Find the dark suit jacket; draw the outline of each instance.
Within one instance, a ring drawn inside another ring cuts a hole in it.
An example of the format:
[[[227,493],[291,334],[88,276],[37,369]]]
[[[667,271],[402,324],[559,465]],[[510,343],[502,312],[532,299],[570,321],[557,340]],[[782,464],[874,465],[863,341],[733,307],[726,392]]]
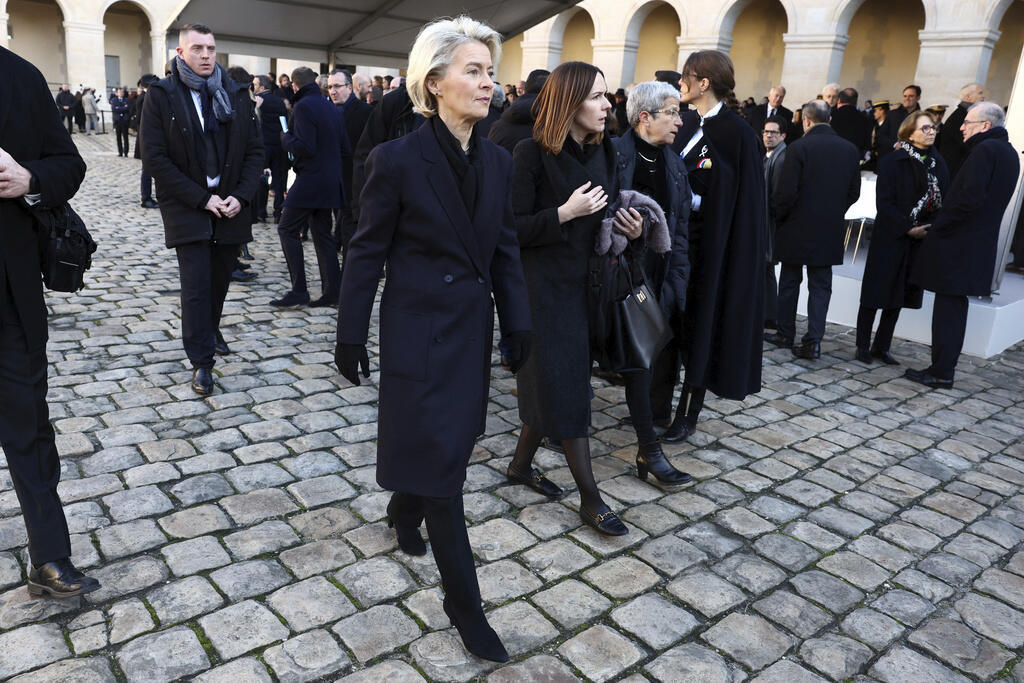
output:
[[[354,150],[359,141],[368,119],[373,110],[373,106],[362,101],[352,93],[349,99],[338,108],[343,112],[345,121],[346,135],[350,149]],[[346,198],[351,198],[353,193],[352,185],[354,158],[352,154],[343,158],[343,179]]]
[[[1020,165],[1018,154],[1010,143],[1006,128],[997,128],[975,135],[968,140],[969,154],[943,200],[943,207],[922,243],[910,279],[925,289],[941,294],[983,296],[990,295],[1001,221],[1017,182]]]
[[[508,154],[489,141],[476,137],[483,168],[475,214],[469,217],[452,171],[430,124],[412,134],[379,146],[368,156],[366,185],[360,224],[348,247],[342,282],[337,341],[343,344],[365,344],[382,266],[387,262],[388,271],[380,306],[380,393],[378,413],[377,482],[386,489],[430,496],[451,496],[461,491],[475,439],[484,429],[489,382],[495,305],[503,333],[530,329],[530,316],[509,192],[513,164]]]
[[[776,222],[774,257],[782,263],[816,266],[838,265],[843,262],[843,237],[845,230],[845,212],[860,196],[859,155],[854,145],[838,136],[828,124],[818,124],[807,131],[802,138],[788,147],[780,181],[772,200]]]
[[[941,125],[941,135],[937,143],[940,152],[948,165],[951,180],[955,178],[969,153],[969,148],[963,139],[963,135],[960,129],[966,117],[967,111],[972,104],[961,102],[958,106]]]
[[[837,108],[832,115],[830,124],[837,135],[853,144],[863,158],[864,153],[870,149],[872,128],[873,121],[869,119],[853,105]]]
[[[260,128],[265,149],[280,148],[281,144],[280,138],[282,130],[280,122],[281,115],[287,117],[288,113],[284,100],[268,91],[264,91],[257,96],[262,102],[258,108],[261,124]]]
[[[775,213],[771,203],[772,197],[779,185],[788,147],[784,141],[778,144],[771,157],[766,157],[764,166],[766,191],[767,237],[767,256],[770,263],[776,262],[773,255],[776,224]]]
[[[289,190],[285,199],[285,207],[317,209],[322,208],[336,209],[342,207],[342,161],[344,156],[352,156],[346,133],[344,117],[340,110],[322,95],[319,88],[314,82],[301,88],[294,96],[292,129],[281,136],[283,148],[294,156],[295,181]]]
[[[767,113],[770,107],[766,104],[758,105],[751,113],[747,120],[754,129],[756,133],[760,136],[768,116]],[[787,122],[787,126],[782,130],[788,134],[788,129],[792,122],[793,112],[784,106],[781,106],[776,109],[776,115],[782,118]]]
[[[84,177],[86,167],[61,120],[43,76],[33,65],[6,49],[0,48],[0,108],[0,146],[36,177],[43,207],[58,207],[73,197]],[[47,338],[46,312],[39,266],[39,245],[32,218],[23,199],[0,199],[0,288],[6,278],[13,300],[0,296],[13,310],[0,310],[0,319],[19,319],[31,351],[43,347]]]

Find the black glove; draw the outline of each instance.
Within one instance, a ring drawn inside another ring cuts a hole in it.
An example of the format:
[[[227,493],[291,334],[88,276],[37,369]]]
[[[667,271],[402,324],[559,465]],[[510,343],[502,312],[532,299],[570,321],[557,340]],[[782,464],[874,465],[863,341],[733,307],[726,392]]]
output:
[[[532,344],[532,332],[528,331],[518,331],[509,333],[504,340],[504,344],[510,372],[514,374],[518,372],[525,363],[529,356]]]
[[[368,353],[365,344],[344,344],[338,343],[335,349],[335,362],[340,374],[356,387],[361,385],[358,371],[360,367],[364,378],[370,378]]]

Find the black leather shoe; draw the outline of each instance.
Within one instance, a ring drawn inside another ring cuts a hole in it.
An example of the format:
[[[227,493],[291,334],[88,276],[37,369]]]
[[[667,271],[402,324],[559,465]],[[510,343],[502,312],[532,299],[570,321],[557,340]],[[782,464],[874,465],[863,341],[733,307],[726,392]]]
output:
[[[764,324],[765,330],[778,330],[777,322],[773,320],[766,320]]]
[[[857,348],[855,354],[855,360],[859,361],[866,364],[872,364],[873,362],[872,354],[868,350],[860,348]]]
[[[605,535],[616,536],[620,536],[628,534],[629,530],[622,522],[617,515],[604,505],[605,511],[595,514],[591,512],[581,505],[579,512],[581,518],[583,522],[597,531]]]
[[[658,483],[667,486],[678,486],[692,481],[692,476],[678,470],[670,464],[658,443],[653,443],[639,447],[636,459],[637,474],[640,479],[646,482],[648,473],[653,474]]]
[[[443,602],[443,609],[451,622],[458,632],[467,650],[477,657],[491,661],[502,663],[509,661],[509,656],[499,637],[487,621],[481,607],[476,614],[469,616],[460,616],[451,606],[447,597]]]
[[[870,356],[881,360],[888,365],[900,365],[899,361],[894,357],[891,354],[888,350],[884,351],[873,347],[870,351]]]
[[[141,202],[141,208],[158,208],[157,204],[154,200],[146,200]]]
[[[786,337],[777,332],[772,333],[764,333],[764,340],[778,347],[785,348],[789,348],[793,347],[794,339],[790,337]]]
[[[805,342],[798,346],[794,346],[792,350],[794,356],[805,359],[812,360],[820,358],[820,342]]]
[[[666,431],[661,435],[661,440],[667,443],[679,443],[685,441],[696,431],[696,427],[684,418],[676,418]]]
[[[209,396],[213,391],[213,383],[212,370],[207,368],[197,368],[194,372],[191,384],[192,389],[198,394],[202,396]]]
[[[561,488],[542,475],[537,468],[532,468],[529,475],[525,475],[517,471],[510,464],[506,470],[506,474],[509,480],[518,484],[524,485],[546,496],[554,498],[562,496],[565,492]]]
[[[310,302],[309,305],[310,308],[327,307],[334,308],[338,308],[339,304],[338,300],[340,295],[328,296],[330,295],[324,295],[317,299]]]
[[[545,437],[542,441],[541,446],[550,450],[561,454],[565,454],[565,451],[560,441],[555,440]]]
[[[237,282],[247,282],[257,278],[257,274],[240,269],[235,269],[231,275],[231,280]]]
[[[226,342],[222,340],[215,341],[214,350],[215,354],[222,356],[230,355],[230,349],[226,343]]]
[[[943,379],[936,377],[926,370],[921,370],[907,369],[904,374],[907,379],[926,386],[937,389],[953,389],[953,379]]]
[[[243,263],[240,261],[236,263],[237,269],[247,271],[251,269],[252,265],[247,263]],[[240,255],[240,259],[245,256]],[[251,260],[251,255],[250,258]]]
[[[247,245],[243,245],[239,257],[240,259],[249,260],[255,259],[249,250]],[[244,264],[241,266],[247,269],[249,267],[248,264]],[[265,222],[267,217],[265,215],[262,220]]]
[[[308,293],[298,293],[293,291],[289,291],[280,299],[270,301],[270,305],[277,308],[295,308],[310,304],[310,298]]]
[[[392,510],[392,504],[395,498],[392,498],[387,507],[387,513],[388,527],[395,529],[396,534],[399,546],[402,551],[410,555],[417,556],[422,556],[426,554],[426,547],[418,528],[407,524],[404,524],[400,521],[396,522],[396,517]]]
[[[57,598],[69,598],[92,592],[100,588],[100,583],[95,579],[87,576],[74,567],[69,558],[63,558],[32,568],[29,573],[27,586],[29,594],[33,597],[40,597],[46,595]]]

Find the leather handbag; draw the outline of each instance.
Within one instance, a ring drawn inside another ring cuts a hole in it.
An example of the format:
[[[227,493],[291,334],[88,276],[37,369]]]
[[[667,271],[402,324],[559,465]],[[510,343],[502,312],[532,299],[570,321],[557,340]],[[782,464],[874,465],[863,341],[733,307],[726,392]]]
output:
[[[40,250],[40,267],[44,284],[53,291],[68,292],[77,292],[84,287],[84,274],[91,266],[91,254],[95,252],[97,247],[83,221],[68,203],[53,209],[34,206],[31,210],[34,219]]]
[[[634,285],[628,266],[625,270],[630,283],[630,291],[625,297],[616,302],[619,344],[622,354],[622,367],[618,368],[619,372],[643,370],[650,370],[657,356],[673,336],[659,304],[644,281]]]

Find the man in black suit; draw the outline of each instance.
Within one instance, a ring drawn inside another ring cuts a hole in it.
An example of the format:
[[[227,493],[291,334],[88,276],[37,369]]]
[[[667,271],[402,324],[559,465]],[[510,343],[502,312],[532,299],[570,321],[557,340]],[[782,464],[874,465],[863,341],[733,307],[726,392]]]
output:
[[[837,135],[853,144],[857,149],[862,160],[871,146],[871,121],[857,108],[858,92],[853,88],[846,88],[839,92],[838,105],[831,117],[830,125]]]
[[[920,110],[920,101],[922,90],[918,85],[912,84],[903,89],[902,96],[902,101],[901,105],[891,111],[890,116],[893,120],[894,129],[897,130],[908,114]]]
[[[773,248],[775,228],[775,220],[771,199],[779,183],[787,152],[786,133],[792,117],[786,118],[780,115],[771,117],[763,124],[762,143],[765,148],[764,171],[766,190],[767,262],[766,271],[765,310],[765,329],[777,329],[778,303],[778,286],[775,273],[775,259],[773,255]]]
[[[274,190],[273,218],[277,223],[280,219],[286,188],[289,165],[287,156],[281,145],[281,129],[280,117],[287,117],[288,111],[283,99],[272,93],[273,83],[269,76],[261,75],[253,78],[253,91],[256,97],[261,126],[265,157],[265,169],[269,169],[271,175],[269,185],[261,184],[258,199],[258,218],[265,221],[267,213],[268,190]]]
[[[130,108],[129,123],[129,128],[136,131],[137,136],[134,153],[136,159],[142,159],[141,146],[141,123],[146,95],[149,88],[161,79],[152,74],[144,74],[139,81],[139,94],[133,101]],[[143,166],[140,177],[140,187],[141,207],[146,208],[157,208],[157,204],[153,197],[153,179]]]
[[[0,439],[15,492],[20,504],[28,537],[31,565],[27,585],[31,596],[71,597],[96,590],[100,583],[76,570],[72,563],[69,531],[57,489],[60,476],[60,465],[47,405],[46,311],[39,269],[39,241],[28,207],[58,208],[72,198],[83,180],[86,166],[63,126],[42,74],[31,64],[4,48],[0,48],[0,151]]]
[[[941,126],[942,134],[938,143],[939,150],[948,167],[951,182],[966,159],[969,148],[960,130],[968,111],[972,105],[985,100],[984,86],[979,83],[971,83],[963,87],[960,92],[960,102],[955,110]]]
[[[871,147],[872,157],[872,170],[875,170],[883,157],[893,151],[897,138],[897,129],[893,124],[894,119],[890,116],[889,101],[883,99],[874,103],[872,109],[873,122]]]
[[[176,249],[181,287],[182,338],[186,354],[193,368],[192,389],[203,397],[213,392],[214,356],[231,353],[219,330],[221,312],[241,245],[252,240],[250,203],[256,193],[264,162],[263,146],[247,84],[234,82],[216,61],[216,44],[211,30],[202,24],[183,26],[170,76],[154,84],[147,93],[140,134],[144,166],[160,187],[166,247]]]
[[[373,107],[359,99],[355,94],[353,76],[349,71],[342,69],[333,69],[329,75],[328,88],[331,99],[344,116],[347,141],[350,148],[355,146],[362,134]],[[345,204],[339,213],[336,229],[336,236],[340,248],[344,250],[356,227],[354,216],[347,200],[352,196],[353,159],[350,155],[343,157],[343,181]]]
[[[788,128],[793,117],[793,112],[782,105],[786,94],[786,89],[781,86],[774,86],[769,91],[767,104],[758,105],[753,111],[749,122],[758,133],[762,132],[766,121],[773,116],[780,116],[787,122],[787,126],[782,133],[788,133]]]
[[[74,124],[74,114],[75,98],[70,89],[68,84],[62,84],[56,97],[56,104],[59,110],[61,117],[66,123],[69,134],[73,134]]]
[[[845,212],[860,196],[859,156],[856,147],[838,136],[829,125],[829,109],[826,102],[815,100],[802,107],[803,137],[789,146],[781,177],[772,199],[776,224],[774,255],[780,262],[778,332],[768,339],[779,346],[792,346],[795,338],[795,320],[803,267],[808,267],[808,328],[801,345],[793,347],[794,356],[810,359],[818,358],[831,294],[833,266],[843,263]]]
[[[282,147],[293,156],[296,179],[286,198],[278,230],[291,281],[291,288],[282,298],[269,302],[276,308],[292,308],[309,304],[314,307],[337,306],[340,289],[340,272],[337,255],[337,246],[332,233],[333,212],[343,206],[343,157],[351,155],[346,133],[344,115],[321,95],[316,73],[306,66],[292,71],[291,80],[294,89],[292,130],[282,134]],[[322,296],[311,303],[307,287],[300,232],[309,220],[320,273]]]
[[[967,296],[986,296],[990,294],[996,260],[1001,222],[1016,185],[1020,167],[1018,155],[1009,141],[1003,109],[992,102],[980,102],[970,107],[960,129],[968,148],[968,156],[943,199],[943,207],[921,243],[911,275],[912,282],[935,293],[932,321],[932,364],[923,370],[907,369],[905,377],[933,388],[952,388],[957,361],[964,342],[969,304]]]

